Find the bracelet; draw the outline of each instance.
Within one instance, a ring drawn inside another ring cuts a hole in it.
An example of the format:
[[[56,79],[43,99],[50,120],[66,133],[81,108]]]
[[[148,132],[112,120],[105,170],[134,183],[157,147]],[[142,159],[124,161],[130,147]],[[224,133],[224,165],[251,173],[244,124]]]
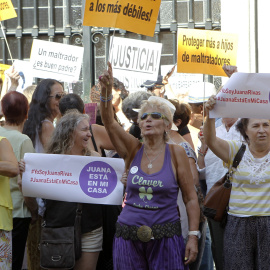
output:
[[[112,100],[113,99],[113,95],[111,94],[110,96],[106,98],[101,96],[100,95],[100,100],[103,102],[107,102]]]
[[[202,155],[200,156],[205,156],[207,152],[208,148],[204,153],[201,149],[202,148],[198,148],[198,154]]]
[[[201,156],[205,157],[206,154],[203,153],[198,151],[198,154]]]
[[[199,231],[189,231],[188,235],[192,235],[197,236],[197,237],[199,240],[201,236],[201,232]]]

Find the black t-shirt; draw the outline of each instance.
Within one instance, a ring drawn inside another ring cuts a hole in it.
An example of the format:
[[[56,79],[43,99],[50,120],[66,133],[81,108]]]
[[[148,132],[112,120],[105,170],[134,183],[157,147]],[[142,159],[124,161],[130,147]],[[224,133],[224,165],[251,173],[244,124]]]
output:
[[[46,222],[46,227],[63,227],[74,226],[75,220],[76,215],[77,203],[52,200],[48,200],[46,199],[45,203],[46,209],[44,219]],[[102,205],[94,204],[82,204],[82,210],[81,225],[82,233],[90,232],[102,226]]]

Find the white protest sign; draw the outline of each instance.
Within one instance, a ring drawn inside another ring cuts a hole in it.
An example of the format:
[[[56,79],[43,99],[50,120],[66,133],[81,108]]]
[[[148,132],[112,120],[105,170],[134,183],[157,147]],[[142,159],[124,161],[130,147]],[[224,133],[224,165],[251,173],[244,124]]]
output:
[[[112,48],[110,54],[110,61],[112,65],[113,69],[113,76],[124,84],[127,90],[131,91],[138,90],[142,90],[141,85],[147,80],[157,80],[159,68],[161,54],[162,44],[158,43],[117,37],[112,38],[111,36]]]
[[[34,39],[32,47],[30,61],[32,66],[33,72],[33,77],[44,78],[49,78],[67,82],[74,82],[78,81],[80,73],[82,62],[84,48],[82,47],[53,42],[45,41]]]
[[[25,171],[22,178],[22,190],[24,196],[35,197],[64,201],[86,203],[118,205],[122,205],[123,185],[120,180],[124,171],[124,163],[123,159],[85,156],[67,155],[26,153],[24,157],[25,163]]]
[[[234,73],[231,77],[216,96],[217,98],[215,107],[209,114],[210,118],[224,117],[233,118],[249,118],[270,119],[270,73]]]
[[[203,74],[182,73],[177,73],[177,69],[175,67],[175,69],[171,76],[170,76],[168,81],[172,88],[175,93],[179,93],[183,94],[187,93],[189,89],[188,89],[192,84],[200,82],[203,82]],[[164,77],[173,67],[173,65],[161,65],[161,75]]]
[[[29,61],[15,60],[13,64],[14,69],[20,74],[19,84],[16,90],[17,91],[22,93],[24,89],[33,84],[33,75],[31,63]]]

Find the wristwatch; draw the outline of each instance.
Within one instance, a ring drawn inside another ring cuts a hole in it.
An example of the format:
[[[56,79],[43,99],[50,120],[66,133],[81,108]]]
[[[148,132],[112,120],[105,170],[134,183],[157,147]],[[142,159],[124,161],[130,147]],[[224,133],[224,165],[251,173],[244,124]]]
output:
[[[201,232],[199,231],[189,231],[188,235],[194,235],[198,237],[199,240],[201,236]]]

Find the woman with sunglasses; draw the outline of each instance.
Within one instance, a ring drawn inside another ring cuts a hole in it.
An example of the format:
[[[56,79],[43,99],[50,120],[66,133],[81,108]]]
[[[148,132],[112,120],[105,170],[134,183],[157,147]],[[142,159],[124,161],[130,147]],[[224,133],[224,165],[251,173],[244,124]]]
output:
[[[44,153],[44,150],[54,130],[53,122],[58,115],[60,115],[59,106],[59,102],[64,94],[63,86],[57,80],[51,79],[43,79],[37,86],[33,94],[28,113],[28,118],[24,124],[23,133],[29,136],[37,153]],[[43,199],[37,198],[39,206],[39,220],[34,224],[30,224],[29,236],[27,241],[28,261],[28,266],[29,270],[36,270],[40,269],[39,249],[38,248],[40,236],[41,220],[45,209]]]
[[[52,79],[45,79],[40,82],[37,86],[33,94],[29,109],[28,118],[24,126],[23,133],[29,136],[31,139],[35,148],[36,152],[40,153],[44,152],[44,149],[54,129],[53,120],[60,114],[59,107],[59,102],[62,97],[64,93],[63,87],[60,82]]]
[[[108,69],[99,79],[101,86],[101,112],[104,125],[116,150],[125,161],[126,167],[129,171],[127,179],[127,193],[126,204],[119,217],[116,226],[113,251],[114,270],[147,269],[188,269],[188,264],[195,260],[198,250],[199,207],[190,169],[188,159],[183,148],[176,145],[167,145],[167,132],[171,129],[173,117],[169,107],[157,101],[145,101],[141,108],[138,120],[143,139],[142,143],[122,129],[113,118],[112,100],[112,89],[113,79],[111,63],[108,63]],[[177,197],[180,186],[188,214],[190,227],[189,238],[185,247],[184,241],[181,235],[181,227],[177,210]]]

